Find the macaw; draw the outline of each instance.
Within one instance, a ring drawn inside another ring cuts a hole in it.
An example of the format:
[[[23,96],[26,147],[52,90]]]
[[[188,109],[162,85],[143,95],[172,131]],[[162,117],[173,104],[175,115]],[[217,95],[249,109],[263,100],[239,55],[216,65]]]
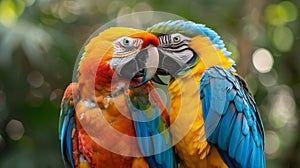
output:
[[[160,57],[159,67],[157,73],[161,75],[170,75],[171,77],[168,85],[168,91],[171,95],[170,100],[170,110],[171,134],[174,141],[178,142],[175,147],[179,160],[180,167],[188,168],[201,167],[252,167],[261,168],[265,167],[264,144],[264,131],[259,112],[245,82],[236,72],[234,68],[235,63],[230,57],[231,53],[226,49],[224,43],[216,32],[204,25],[195,23],[191,21],[177,20],[157,23],[146,30],[158,36],[160,43],[159,49]]]
[[[177,167],[177,165],[171,144],[171,138],[167,129],[169,122],[168,113],[153,84],[150,80],[155,78],[155,74],[159,59],[157,48],[159,42],[157,37],[145,31],[131,28],[116,27],[112,27],[103,31],[88,41],[83,50],[79,64],[77,81],[70,84],[66,89],[62,100],[59,123],[59,136],[62,154],[65,167],[78,167],[87,168],[92,167],[96,168],[100,167],[111,168],[121,167],[126,168],[132,167],[137,168],[146,168],[150,167],[169,168]],[[165,148],[161,149],[163,144]]]

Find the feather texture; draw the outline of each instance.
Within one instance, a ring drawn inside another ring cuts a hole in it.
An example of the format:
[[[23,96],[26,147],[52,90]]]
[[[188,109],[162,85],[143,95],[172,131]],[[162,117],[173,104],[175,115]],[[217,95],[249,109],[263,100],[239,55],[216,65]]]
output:
[[[154,87],[152,83],[148,83],[142,87],[136,88],[133,87],[129,95],[129,102],[132,102],[132,106],[129,105],[130,110],[132,111],[132,115],[134,122],[138,139],[139,145],[142,153],[146,158],[151,168],[177,168],[177,163],[174,152],[172,146],[171,138],[170,134],[167,129],[169,124],[169,120],[167,111]]]
[[[63,157],[63,161],[66,168],[68,165],[73,168],[75,167],[73,156],[72,145],[72,134],[74,127],[74,111],[75,111],[73,99],[73,91],[77,89],[77,85],[73,83],[67,87],[62,100],[60,115],[59,122],[59,135],[61,152]]]
[[[200,92],[203,105],[203,114],[205,125],[205,132],[209,143],[216,146],[225,162],[231,167],[265,167],[265,160],[263,152],[264,134],[262,123],[254,101],[241,79],[222,67],[214,66],[205,71],[201,79]]]

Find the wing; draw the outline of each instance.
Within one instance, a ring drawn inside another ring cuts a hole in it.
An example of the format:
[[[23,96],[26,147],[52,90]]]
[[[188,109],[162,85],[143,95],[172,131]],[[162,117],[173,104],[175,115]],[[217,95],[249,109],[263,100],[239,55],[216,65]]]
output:
[[[264,147],[264,132],[263,127],[258,110],[257,109],[255,103],[248,90],[244,81],[239,77],[231,73],[222,67],[214,66],[204,72],[200,82],[200,96],[202,100],[202,108],[205,125],[205,132],[207,140],[211,145],[215,145],[225,163],[230,167],[258,167],[260,168],[265,167]]]
[[[73,83],[66,88],[66,89],[62,100],[60,113],[59,124],[59,136],[61,152],[63,159],[63,160],[65,167],[70,167],[74,168],[74,161],[72,151],[72,134],[74,127],[74,112],[75,112],[73,100],[73,91],[77,88],[77,84]]]
[[[170,133],[168,131],[169,121],[168,114],[167,110],[154,87],[152,83],[150,81],[144,85],[140,87],[131,89],[130,96],[129,107],[131,111],[134,122],[135,127],[139,145],[142,153],[145,157],[147,159],[148,163],[151,168],[177,168],[177,163],[174,152],[172,146]]]

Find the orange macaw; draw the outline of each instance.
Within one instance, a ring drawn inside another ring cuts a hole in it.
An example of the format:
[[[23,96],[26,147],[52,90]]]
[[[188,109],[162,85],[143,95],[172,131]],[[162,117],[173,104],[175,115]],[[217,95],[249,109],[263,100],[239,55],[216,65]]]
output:
[[[102,32],[90,39],[84,49],[78,68],[78,77],[77,82],[72,83],[68,86],[62,99],[59,126],[59,137],[61,145],[61,150],[65,167],[92,167],[96,168],[100,167],[111,168],[121,167],[123,168],[132,167],[136,168],[159,167],[166,168],[177,167],[173,151],[171,147],[170,136],[167,130],[169,121],[168,114],[151,81],[158,64],[158,54],[156,46],[158,46],[159,42],[157,37],[145,31],[130,28],[112,27]],[[146,142],[143,137],[155,135],[161,138],[148,138]],[[142,122],[134,117],[143,117],[149,120]],[[165,144],[166,149],[160,151],[160,144]],[[157,152],[150,152],[154,150]]]

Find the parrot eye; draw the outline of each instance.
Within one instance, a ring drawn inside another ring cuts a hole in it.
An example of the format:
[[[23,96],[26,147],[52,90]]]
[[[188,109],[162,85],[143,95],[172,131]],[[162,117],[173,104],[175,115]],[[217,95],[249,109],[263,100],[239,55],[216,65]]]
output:
[[[125,48],[129,49],[136,48],[140,47],[142,43],[142,40],[137,38],[123,37],[122,37],[118,39],[113,42],[113,43],[116,49],[117,48],[121,48],[125,49]]]
[[[180,36],[175,36],[174,38],[173,36],[173,41],[176,43],[180,42],[181,39]]]
[[[122,40],[122,45],[125,46],[130,46],[130,44],[131,44],[129,39],[125,38]]]
[[[139,39],[127,37],[122,37],[118,39],[114,42],[116,43],[120,43],[118,44],[121,45],[121,46],[126,48],[139,47],[137,46],[141,43],[138,43]]]

